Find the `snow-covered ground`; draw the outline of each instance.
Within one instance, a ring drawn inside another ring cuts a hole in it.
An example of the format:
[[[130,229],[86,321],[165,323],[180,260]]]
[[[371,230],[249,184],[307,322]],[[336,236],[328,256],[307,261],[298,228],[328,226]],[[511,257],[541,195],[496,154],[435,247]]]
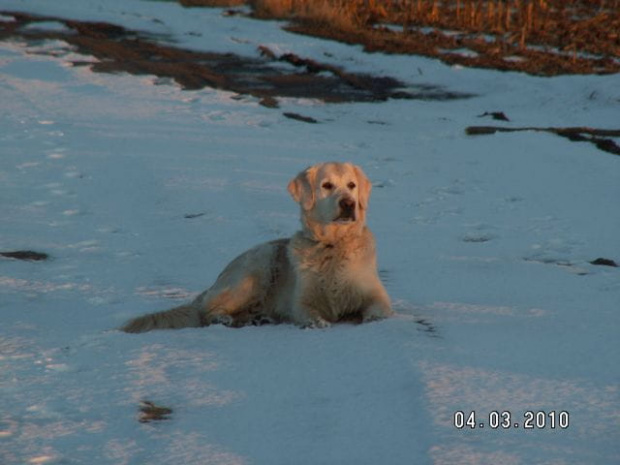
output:
[[[95,74],[85,67],[71,67],[60,43],[0,42],[0,250],[35,250],[51,254],[49,261],[29,262],[0,258],[0,461],[4,464],[542,464],[620,464],[620,276],[619,269],[588,264],[598,257],[620,260],[620,157],[543,132],[471,137],[464,134],[465,126],[489,123],[476,117],[486,111],[504,111],[513,125],[617,127],[620,122],[620,79],[616,76],[541,77],[450,67],[420,57],[365,54],[359,48],[285,33],[277,23],[222,16],[219,9],[183,9],[175,3],[134,0],[0,0],[0,9],[109,22],[168,35],[180,46],[258,56],[257,45],[338,64],[349,70],[389,74],[413,84],[438,84],[454,91],[477,94],[475,98],[445,102],[401,100],[376,103],[331,105],[309,100],[283,100],[279,110],[261,107],[257,99],[209,89],[189,92],[172,85],[157,85],[155,77]],[[298,226],[297,208],[284,187],[305,166],[324,160],[349,160],[361,165],[375,184],[368,221],[377,238],[380,271],[399,315],[387,321],[359,326],[342,325],[325,330],[302,330],[288,325],[230,329],[218,327],[128,335],[114,329],[130,317],[176,305],[206,288],[230,259],[256,243],[292,234]],[[139,423],[137,410],[142,399],[173,409],[169,420]],[[557,412],[542,427],[524,428],[528,412]],[[476,414],[476,428],[453,426],[457,411]],[[510,428],[492,428],[493,412],[511,411]],[[308,124],[283,117],[285,110],[315,117],[321,124]],[[569,427],[559,427],[560,412],[569,412]],[[61,51],[53,56],[35,51]]]

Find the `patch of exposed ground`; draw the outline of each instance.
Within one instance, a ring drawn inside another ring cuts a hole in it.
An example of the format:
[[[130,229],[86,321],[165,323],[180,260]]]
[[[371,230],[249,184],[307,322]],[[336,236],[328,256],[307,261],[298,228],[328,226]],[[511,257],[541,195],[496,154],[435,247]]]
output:
[[[148,423],[156,421],[161,421],[170,420],[170,415],[174,412],[170,408],[158,405],[148,400],[144,400],[140,402],[139,412],[140,410],[138,421],[142,423]]]
[[[490,40],[481,34],[461,33],[454,34],[435,29],[428,31],[412,28],[400,33],[390,28],[381,26],[373,29],[354,31],[344,31],[331,28],[329,25],[310,21],[304,21],[291,24],[286,29],[293,32],[335,40],[351,44],[361,44],[367,52],[380,52],[418,55],[439,59],[447,64],[471,67],[496,69],[502,71],[518,71],[534,75],[549,76],[568,74],[611,74],[620,72],[620,59],[608,57],[589,57],[575,52],[564,52],[543,48],[524,47],[499,40]]]
[[[48,254],[44,253],[26,250],[19,250],[21,251],[0,252],[1,257],[19,260],[30,261],[41,261],[46,260],[49,258]]]
[[[364,46],[365,51],[422,55],[439,59],[449,64],[523,72],[535,75],[550,76],[564,74],[608,74],[620,72],[620,0],[409,0],[389,1],[357,0],[315,0],[311,2],[272,0],[249,0],[255,17],[266,19],[276,18],[291,21],[286,28],[290,31]],[[202,0],[206,6],[211,0]]]
[[[466,128],[466,133],[473,136],[494,134],[498,132],[521,132],[525,131],[546,132],[552,133],[566,138],[575,142],[588,142],[592,143],[600,150],[620,156],[620,147],[611,137],[620,137],[620,129],[600,129],[585,127],[511,127],[489,126],[471,126]]]
[[[266,47],[260,47],[256,57],[245,57],[230,53],[226,54],[185,50],[165,43],[165,38],[127,29],[113,24],[98,22],[85,22],[53,17],[45,17],[13,12],[0,12],[5,17],[15,18],[9,21],[0,20],[0,40],[19,39],[33,43],[45,40],[61,40],[82,54],[96,57],[97,62],[73,62],[77,65],[89,66],[95,72],[125,72],[137,75],[151,75],[172,79],[185,90],[194,90],[209,87],[258,97],[265,106],[277,108],[277,97],[313,98],[328,102],[361,102],[384,101],[391,98],[404,99],[447,100],[472,97],[471,95],[449,91],[441,87],[427,84],[406,84],[392,77],[348,72],[341,68],[290,54],[278,56]],[[51,21],[62,24],[62,28],[44,28],[37,25]],[[289,63],[289,67],[282,67],[281,62]]]

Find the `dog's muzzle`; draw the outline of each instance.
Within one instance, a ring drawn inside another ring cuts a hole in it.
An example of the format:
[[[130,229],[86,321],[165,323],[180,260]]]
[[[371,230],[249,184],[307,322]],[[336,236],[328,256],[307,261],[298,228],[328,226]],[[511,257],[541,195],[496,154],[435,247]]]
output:
[[[356,221],[356,203],[353,199],[349,198],[344,198],[339,201],[340,213],[336,220],[337,221],[341,221],[345,222],[350,221]]]

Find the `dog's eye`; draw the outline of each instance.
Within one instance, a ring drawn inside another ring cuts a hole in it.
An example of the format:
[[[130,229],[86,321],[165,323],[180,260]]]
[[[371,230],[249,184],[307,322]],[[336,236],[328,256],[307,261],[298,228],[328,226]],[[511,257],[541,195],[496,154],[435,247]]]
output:
[[[324,182],[322,185],[323,188],[327,190],[329,190],[333,189],[334,186],[333,185],[331,182]]]
[[[349,182],[348,185],[347,185],[350,190],[353,190],[356,186],[357,185],[353,182]]]

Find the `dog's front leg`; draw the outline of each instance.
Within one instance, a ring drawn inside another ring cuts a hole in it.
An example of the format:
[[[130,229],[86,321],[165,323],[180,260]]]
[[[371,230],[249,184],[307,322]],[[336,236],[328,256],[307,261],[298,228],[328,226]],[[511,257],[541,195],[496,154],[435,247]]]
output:
[[[293,295],[293,303],[291,311],[292,322],[297,325],[303,328],[319,329],[331,326],[331,323],[322,316],[317,304],[317,294],[313,290],[311,286],[302,286],[298,278]]]
[[[373,321],[386,318],[390,316],[394,313],[391,307],[391,303],[389,297],[382,284],[379,283],[369,299],[369,304],[362,311],[362,318],[363,322]]]

